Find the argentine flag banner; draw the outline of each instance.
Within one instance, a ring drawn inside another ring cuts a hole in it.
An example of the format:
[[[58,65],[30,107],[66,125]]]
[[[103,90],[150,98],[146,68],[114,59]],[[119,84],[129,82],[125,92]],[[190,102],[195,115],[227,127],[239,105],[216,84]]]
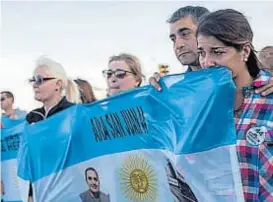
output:
[[[2,193],[2,198],[4,202],[18,202],[22,201],[22,200],[19,188],[19,181],[17,175],[17,156],[19,148],[20,143],[20,139],[24,128],[24,119],[20,119],[18,120],[10,120],[9,125],[10,128],[6,129],[1,129],[1,187],[4,193]]]
[[[230,72],[224,67],[185,74],[173,75],[162,78],[161,83],[164,91],[158,92],[150,86],[146,86],[87,105],[79,105],[73,106],[43,121],[25,127],[20,150],[18,157],[19,167],[18,173],[22,181],[32,181],[33,187],[35,202],[148,202],[186,202],[199,201],[218,202],[243,201],[242,187],[235,146],[236,140],[233,112],[235,89]]]

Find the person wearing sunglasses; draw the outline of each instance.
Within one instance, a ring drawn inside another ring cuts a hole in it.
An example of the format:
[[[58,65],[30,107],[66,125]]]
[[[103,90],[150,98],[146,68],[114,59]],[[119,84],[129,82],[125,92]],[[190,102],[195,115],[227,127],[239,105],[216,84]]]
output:
[[[85,179],[87,184],[89,188],[88,190],[80,194],[80,199],[81,197],[82,202],[110,202],[110,196],[100,191],[100,181],[99,176],[97,172],[93,167],[90,167],[85,170]]]
[[[27,114],[26,120],[30,123],[37,122],[43,120],[52,115],[67,108],[68,107],[73,105],[73,103],[80,103],[80,97],[77,85],[74,81],[68,78],[64,69],[61,64],[50,59],[45,57],[40,57],[36,62],[36,66],[34,71],[34,75],[29,81],[33,88],[35,100],[40,101],[43,105],[43,107],[36,109]]]
[[[39,57],[36,62],[33,77],[29,81],[33,88],[35,100],[40,102],[44,105],[40,108],[35,109],[28,113],[26,117],[26,121],[30,124],[38,122],[44,120],[53,115],[59,112],[68,108],[76,103],[80,103],[80,96],[79,91],[77,85],[73,80],[68,78],[63,66],[59,63],[49,58],[45,57]],[[32,187],[30,183],[30,189],[29,193],[30,201],[32,201],[33,193]]]
[[[106,79],[107,84],[108,88],[107,91],[107,95],[110,96],[117,94],[121,92],[136,88],[140,86],[142,82],[142,79],[144,76],[141,70],[141,66],[140,62],[138,58],[132,55],[124,53],[122,53],[122,54],[110,57],[108,63],[108,69],[103,71],[103,74]]]
[[[24,119],[27,113],[28,112],[19,109],[15,109],[13,105],[14,105],[14,96],[12,92],[8,91],[2,91],[1,94],[1,108],[4,112],[3,114],[2,112],[1,127],[2,128],[8,128],[12,127],[10,120],[13,120]]]

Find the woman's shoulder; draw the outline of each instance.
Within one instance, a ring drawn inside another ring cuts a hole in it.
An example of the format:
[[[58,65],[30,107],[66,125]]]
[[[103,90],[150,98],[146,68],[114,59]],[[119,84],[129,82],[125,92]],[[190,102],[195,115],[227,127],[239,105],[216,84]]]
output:
[[[50,116],[64,110],[65,109],[70,107],[76,104],[74,103],[72,103],[67,100],[65,96],[60,102],[49,111],[48,116]]]
[[[64,97],[60,103],[59,102],[59,107],[63,109],[65,109],[71,106],[75,105],[75,103],[72,103],[70,102]]]
[[[26,119],[28,123],[33,123],[46,119],[46,118],[55,114],[61,111],[74,105],[76,104],[70,102],[64,97],[58,104],[51,109],[50,110],[47,114],[47,116],[46,117],[44,107],[38,108],[33,110],[27,114]]]
[[[26,117],[26,121],[29,123],[33,123],[43,120],[45,116],[45,112],[43,107],[39,108],[33,110],[28,113],[27,113]]]

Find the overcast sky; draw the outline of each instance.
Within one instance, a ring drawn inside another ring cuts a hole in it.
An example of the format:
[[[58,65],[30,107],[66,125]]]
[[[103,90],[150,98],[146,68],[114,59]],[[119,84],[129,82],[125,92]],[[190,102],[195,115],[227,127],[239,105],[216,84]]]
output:
[[[174,73],[181,72],[185,70],[177,61],[172,50],[172,44],[168,37],[168,25],[165,20],[179,7],[190,5],[202,5],[212,11],[223,8],[232,8],[242,11],[248,18],[254,31],[254,44],[257,50],[267,45],[273,45],[273,2],[223,2],[193,2],[185,1],[159,2],[155,1],[149,2],[117,2],[113,1],[105,2],[86,1],[80,2],[50,1],[44,2],[16,2],[1,2],[1,70],[0,74],[1,90],[11,90],[16,96],[16,106],[29,110],[37,106],[33,99],[32,87],[27,83],[27,79],[31,77],[35,59],[41,55],[46,55],[62,64],[71,78],[79,77],[88,80],[94,87],[105,88],[105,81],[101,74],[102,70],[106,68],[109,56],[123,52],[131,53],[139,57],[142,62],[145,74],[149,76],[156,71],[158,63],[165,63],[170,65],[170,71]]]

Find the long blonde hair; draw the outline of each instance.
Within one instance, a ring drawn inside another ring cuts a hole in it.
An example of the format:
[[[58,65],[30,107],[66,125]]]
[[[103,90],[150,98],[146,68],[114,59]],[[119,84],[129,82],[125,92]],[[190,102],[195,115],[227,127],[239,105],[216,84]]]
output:
[[[62,91],[63,95],[65,95],[68,101],[74,103],[79,103],[81,102],[80,97],[80,93],[79,93],[77,85],[72,79],[68,78],[66,73],[65,70],[61,64],[47,57],[43,56],[42,56],[37,59],[35,64],[35,68],[34,72],[39,68],[44,68],[49,71],[52,76],[62,81]]]

